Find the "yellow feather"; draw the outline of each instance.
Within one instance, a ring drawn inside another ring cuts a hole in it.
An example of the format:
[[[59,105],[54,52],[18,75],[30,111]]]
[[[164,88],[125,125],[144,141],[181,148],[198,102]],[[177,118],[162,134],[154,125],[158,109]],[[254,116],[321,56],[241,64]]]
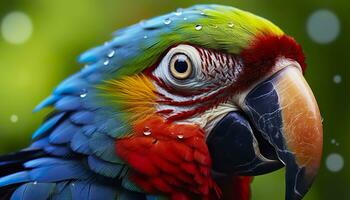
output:
[[[155,102],[157,98],[156,94],[156,90],[154,86],[150,80],[145,76],[141,74],[136,75],[123,77],[117,80],[110,80],[105,82],[105,85],[101,86],[100,88],[106,91],[108,95],[112,98],[112,102],[114,102],[123,113],[125,113],[128,120],[132,123],[140,119],[145,118],[155,113]]]

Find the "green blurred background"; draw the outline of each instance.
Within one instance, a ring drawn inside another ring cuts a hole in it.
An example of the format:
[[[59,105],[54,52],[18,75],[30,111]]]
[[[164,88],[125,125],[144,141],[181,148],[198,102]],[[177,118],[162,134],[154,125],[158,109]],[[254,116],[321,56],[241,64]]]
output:
[[[200,3],[214,3],[230,5],[247,10],[271,20],[289,34],[295,37],[304,49],[309,67],[305,77],[312,88],[317,99],[324,119],[324,155],[320,171],[314,185],[305,198],[307,200],[350,199],[350,171],[347,166],[350,150],[350,104],[349,94],[350,84],[349,79],[350,59],[349,1],[335,0],[331,1],[321,0],[298,1],[260,0],[175,1],[163,0],[124,1],[116,0],[62,0],[58,1],[38,0],[0,0],[0,9],[1,33],[0,40],[0,153],[15,151],[28,145],[31,133],[38,127],[48,110],[33,115],[32,110],[42,99],[46,97],[59,82],[82,67],[76,61],[77,56],[87,49],[103,43],[111,38],[111,33],[117,29],[136,23],[143,19],[176,10],[176,8],[186,7]],[[253,185],[253,200],[278,199],[284,199],[284,170],[255,178]]]

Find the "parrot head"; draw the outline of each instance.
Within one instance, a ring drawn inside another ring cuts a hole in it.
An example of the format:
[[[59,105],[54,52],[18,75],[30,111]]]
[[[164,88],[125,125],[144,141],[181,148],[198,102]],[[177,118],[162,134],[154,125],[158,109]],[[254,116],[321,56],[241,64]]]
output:
[[[225,191],[219,181],[220,177],[231,177],[254,176],[268,173],[286,166],[286,200],[301,199],[309,189],[319,168],[322,150],[322,125],[318,106],[310,88],[303,77],[306,67],[303,51],[298,43],[275,25],[267,20],[235,8],[216,5],[199,5],[145,21],[118,31],[112,41],[85,53],[80,57],[80,61],[89,65],[82,71],[86,74],[96,73],[91,79],[96,79],[97,98],[104,106],[107,99],[109,107],[124,124],[110,133],[115,137],[116,152],[130,167],[130,179],[144,191],[156,194],[168,194],[174,199],[190,199],[199,195],[208,199],[220,198],[225,195]]]

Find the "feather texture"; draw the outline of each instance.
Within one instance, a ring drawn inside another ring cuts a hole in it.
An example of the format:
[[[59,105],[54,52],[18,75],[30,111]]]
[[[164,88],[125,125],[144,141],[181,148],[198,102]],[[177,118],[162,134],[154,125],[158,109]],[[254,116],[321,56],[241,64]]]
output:
[[[27,183],[19,187],[14,193],[11,198],[11,200],[34,200],[32,199],[39,200],[47,200],[53,191],[55,184],[53,183],[40,183],[35,182],[31,183]]]
[[[129,178],[146,191],[150,193],[162,193],[168,195],[174,199],[183,198],[190,199],[194,197],[209,198],[209,196],[215,196],[220,197],[220,190],[216,185],[210,174],[211,161],[207,147],[205,142],[204,133],[198,126],[185,124],[174,124],[167,122],[159,116],[153,116],[145,120],[142,120],[135,125],[134,133],[131,137],[117,140],[116,145],[117,152],[132,168]]]
[[[169,13],[126,28],[116,32],[114,38],[109,42],[83,53],[78,60],[87,66],[61,83],[48,98],[36,107],[35,112],[47,107],[53,107],[52,116],[46,120],[33,135],[34,143],[28,148],[42,151],[41,158],[34,157],[16,172],[11,171],[9,176],[0,178],[0,187],[22,184],[12,195],[12,199],[46,199],[49,195],[54,199],[117,199],[146,199],[145,192],[169,194],[175,199],[188,199],[191,195],[207,197],[212,193],[219,193],[210,175],[211,161],[205,144],[203,132],[196,127],[183,125],[176,126],[166,123],[157,116],[149,127],[157,127],[150,137],[145,136],[142,123],[134,127],[141,118],[146,119],[155,112],[154,105],[157,98],[156,88],[140,73],[156,64],[167,49],[175,44],[187,43],[233,54],[238,54],[249,45],[257,35],[266,33],[283,34],[281,30],[270,22],[264,19],[234,8],[215,5],[201,5],[182,10],[182,16]],[[164,198],[156,195],[146,198],[159,200]],[[200,32],[194,28],[197,24],[202,26]],[[228,23],[233,23],[235,28],[228,27]],[[172,23],[163,23],[168,18]],[[151,179],[148,182],[141,174]],[[6,162],[1,162],[0,167],[5,166]],[[125,163],[131,164],[132,170]],[[133,128],[136,134],[132,136]],[[26,162],[20,159],[19,163]]]
[[[58,121],[63,117],[65,113],[61,113],[57,115],[56,115],[48,120],[33,134],[32,139],[37,138],[41,136],[46,133],[49,129],[53,128],[53,126],[55,126]]]
[[[72,198],[78,200],[78,199],[91,200],[115,200],[116,198],[117,192],[113,187],[96,183],[82,182],[75,182],[71,184],[70,185],[70,186],[72,194]]]
[[[50,143],[57,144],[62,144],[70,142],[73,136],[79,129],[78,127],[74,125],[69,121],[67,120],[59,125],[50,135],[49,138]]]

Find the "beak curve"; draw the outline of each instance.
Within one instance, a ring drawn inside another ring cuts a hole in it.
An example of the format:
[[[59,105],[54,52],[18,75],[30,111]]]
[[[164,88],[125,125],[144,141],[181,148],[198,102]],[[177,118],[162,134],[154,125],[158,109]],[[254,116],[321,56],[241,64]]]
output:
[[[322,153],[323,137],[322,121],[318,107],[312,91],[303,77],[301,70],[294,66],[287,66],[256,86],[248,92],[246,96],[242,98],[239,104],[241,111],[231,112],[218,122],[211,132],[207,139],[208,146],[213,162],[213,170],[224,174],[244,175],[255,176],[255,175],[264,174],[274,171],[284,166],[286,167],[286,189],[285,200],[295,200],[302,199],[311,186],[319,168]]]
[[[286,166],[286,199],[289,200],[301,199],[306,193],[310,187],[319,168],[322,153],[323,133],[321,116],[315,99],[310,88],[306,82],[300,70],[296,67],[291,66],[285,68],[253,89],[246,97],[243,103],[242,107],[255,127],[263,137],[266,140],[273,146],[279,159]]]

